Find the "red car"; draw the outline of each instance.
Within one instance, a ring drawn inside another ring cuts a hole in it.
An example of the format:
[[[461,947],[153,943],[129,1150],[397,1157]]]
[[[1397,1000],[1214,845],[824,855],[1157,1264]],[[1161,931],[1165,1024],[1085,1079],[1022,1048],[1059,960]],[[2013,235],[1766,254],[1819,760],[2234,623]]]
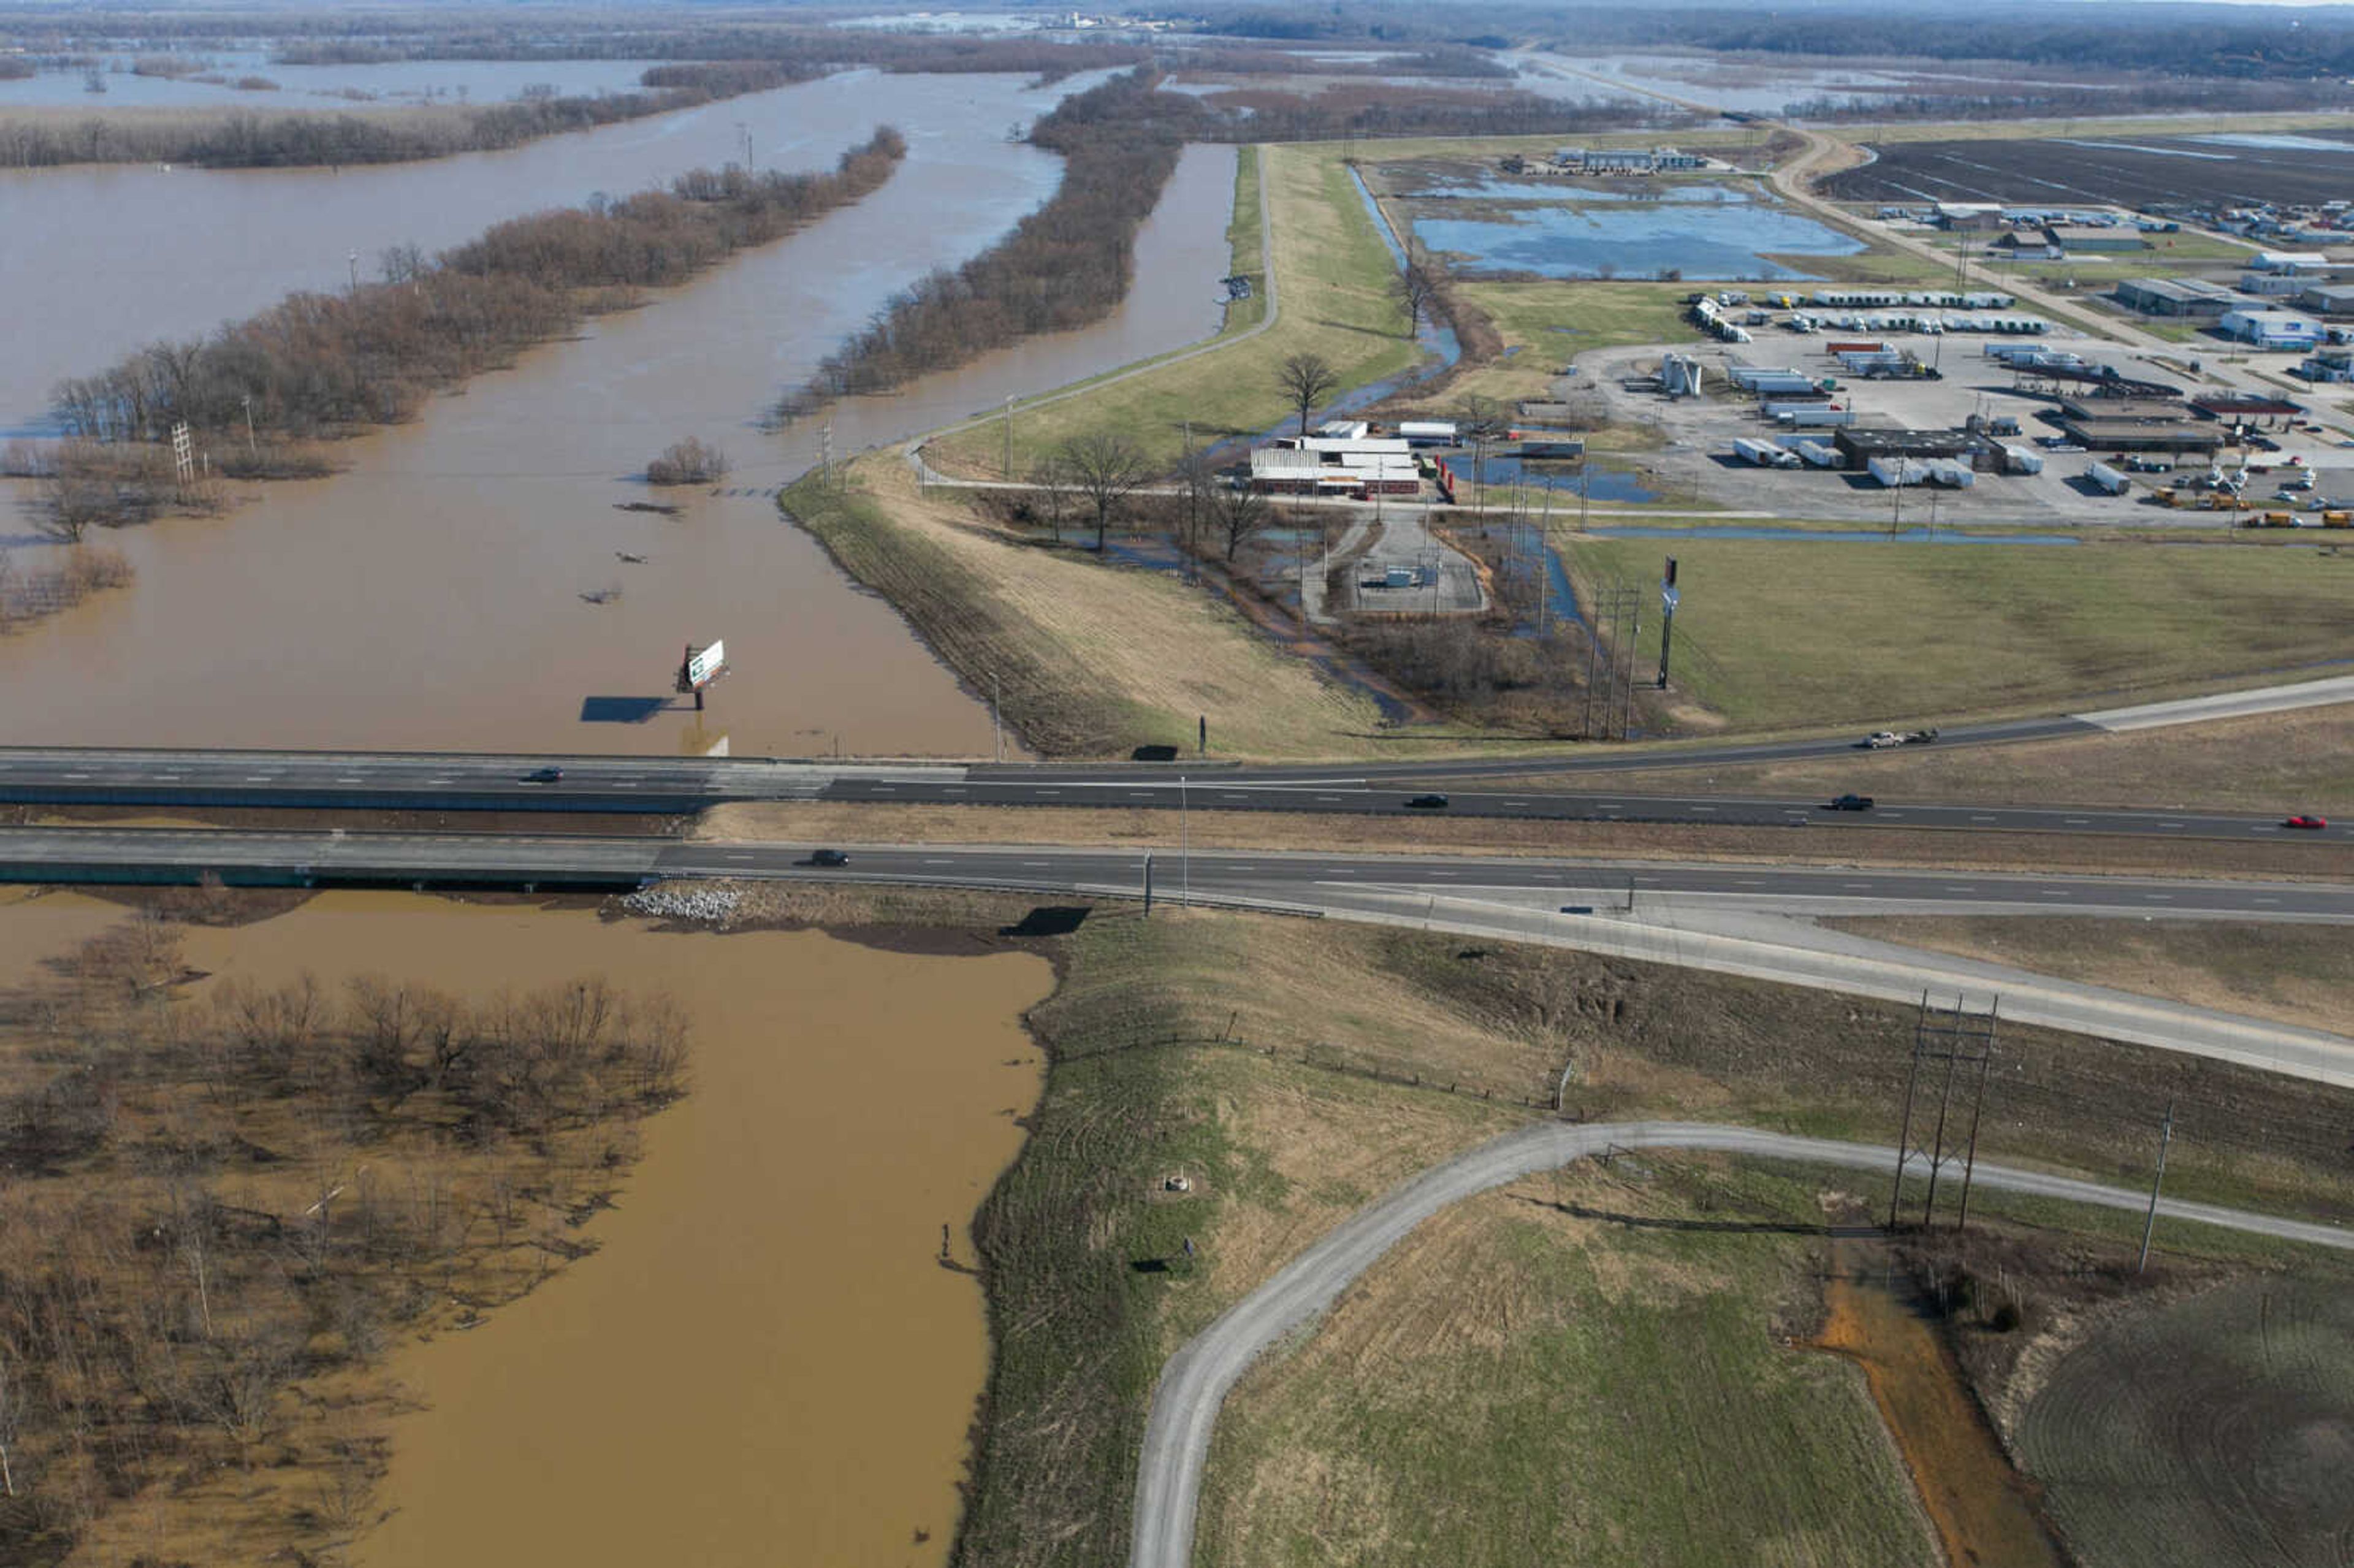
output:
[[[2327,819],[2317,815],[2300,814],[2288,817],[2284,824],[2289,829],[2320,830],[2327,828]]]

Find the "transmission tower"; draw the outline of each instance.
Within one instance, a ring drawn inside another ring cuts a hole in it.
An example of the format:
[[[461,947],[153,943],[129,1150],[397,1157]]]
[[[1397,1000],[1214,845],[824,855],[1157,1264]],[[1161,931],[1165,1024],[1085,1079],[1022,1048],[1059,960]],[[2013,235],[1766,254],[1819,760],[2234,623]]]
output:
[[[1925,1159],[1928,1179],[1920,1224],[1925,1228],[1932,1223],[1939,1180],[1945,1166],[1958,1159],[1965,1164],[1956,1228],[1966,1228],[1978,1130],[1988,1072],[1997,1048],[1999,999],[1994,997],[1984,1012],[1966,1012],[1964,997],[1958,992],[1951,1008],[1934,1007],[1925,990],[1917,1011],[1889,1214],[1890,1229],[1897,1226],[1906,1167],[1915,1154]],[[1914,1142],[1914,1123],[1925,1065],[1936,1081],[1937,1106],[1925,1143]],[[1957,1113],[1952,1100],[1957,1077],[1966,1079],[1965,1091],[1970,1097],[1967,1133],[1953,1132],[1958,1150],[1949,1143],[1949,1126]]]

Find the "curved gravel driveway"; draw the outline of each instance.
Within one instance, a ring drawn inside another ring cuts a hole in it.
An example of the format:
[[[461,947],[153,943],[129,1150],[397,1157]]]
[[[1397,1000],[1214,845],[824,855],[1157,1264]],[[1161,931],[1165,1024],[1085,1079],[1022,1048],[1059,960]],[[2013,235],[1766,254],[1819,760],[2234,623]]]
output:
[[[1131,1568],[1189,1568],[1200,1484],[1214,1421],[1230,1388],[1268,1346],[1322,1312],[1366,1269],[1425,1220],[1447,1206],[1511,1181],[1616,1147],[1711,1150],[1836,1166],[1887,1169],[1894,1149],[1782,1135],[1724,1125],[1640,1122],[1589,1125],[1543,1123],[1499,1138],[1418,1177],[1348,1219],[1222,1315],[1169,1360],[1155,1391],[1142,1445],[1132,1525]],[[2329,1226],[2168,1200],[2159,1208],[2167,1217],[2354,1251],[2354,1234]],[[1974,1179],[1986,1187],[2131,1211],[2145,1207],[2147,1194],[1980,1162]]]

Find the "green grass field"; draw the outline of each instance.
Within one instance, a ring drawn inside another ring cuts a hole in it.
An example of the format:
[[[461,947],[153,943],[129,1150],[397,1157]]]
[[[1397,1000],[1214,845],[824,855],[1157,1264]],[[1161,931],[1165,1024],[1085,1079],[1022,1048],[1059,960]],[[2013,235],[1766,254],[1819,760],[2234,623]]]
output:
[[[1581,580],[1655,581],[1666,551],[1678,556],[1682,599],[1675,628],[1675,683],[1681,692],[1734,725],[1749,727],[1931,718],[2062,705],[2111,705],[2118,699],[2213,678],[2260,673],[2345,657],[2354,644],[2354,560],[2303,551],[2115,544],[2075,547],[1698,540],[1575,541],[1568,549]],[[1657,604],[1647,609],[1638,666],[1657,663]]]
[[[1210,1563],[1516,1564],[1928,1564],[1938,1558],[1859,1369],[1829,1354],[1778,1339],[1776,1330],[1805,1332],[1819,1310],[1819,1243],[1769,1227],[1821,1224],[1816,1184],[1787,1176],[1645,1155],[1638,1174],[1586,1168],[1471,1200],[1431,1221],[1371,1271],[1307,1343],[1252,1372],[1227,1403],[1204,1481],[1201,1561]],[[1618,1213],[1639,1223],[1572,1217],[1551,1207],[1555,1193],[1587,1213]]]
[[[1014,467],[1019,473],[1066,439],[1086,431],[1112,429],[1127,436],[1158,461],[1172,463],[1181,451],[1187,422],[1199,444],[1256,433],[1281,423],[1290,406],[1276,382],[1279,366],[1293,354],[1317,354],[1339,373],[1342,388],[1395,375],[1414,364],[1420,352],[1406,334],[1404,315],[1389,293],[1393,267],[1389,252],[1359,196],[1337,146],[1291,145],[1260,147],[1246,176],[1238,173],[1236,247],[1250,246],[1252,259],[1236,266],[1257,273],[1256,215],[1244,215],[1245,178],[1266,180],[1273,222],[1278,317],[1274,325],[1256,337],[1027,411],[1016,409]],[[992,473],[1000,461],[995,434],[981,429],[942,441],[946,458]]]

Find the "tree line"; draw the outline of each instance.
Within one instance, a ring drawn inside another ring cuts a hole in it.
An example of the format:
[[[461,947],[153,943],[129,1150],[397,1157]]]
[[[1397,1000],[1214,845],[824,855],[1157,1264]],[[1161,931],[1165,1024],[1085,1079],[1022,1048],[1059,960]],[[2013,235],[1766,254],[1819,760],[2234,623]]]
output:
[[[1107,316],[1125,296],[1132,275],[1134,238],[1175,169],[1183,143],[1207,122],[1205,113],[1190,96],[1157,91],[1158,73],[1140,67],[1067,100],[1033,126],[1029,141],[1065,156],[1065,175],[1054,197],[1023,219],[1009,237],[955,269],[940,269],[893,298],[875,319],[821,363],[806,385],[781,397],[772,411],[781,419],[801,416],[833,398],[882,392],[1030,335],[1082,327]]]
[[[35,984],[0,996],[7,1092],[0,1097],[0,1164],[13,1223],[0,1228],[0,1561],[54,1563],[106,1509],[179,1478],[243,1468],[249,1491],[281,1473],[280,1498],[299,1504],[256,1516],[284,1537],[269,1556],[316,1562],[363,1527],[381,1444],[292,1419],[301,1379],[374,1362],[403,1326],[507,1300],[587,1248],[576,1226],[603,1203],[634,1154],[637,1121],[685,1091],[691,1045],[684,1014],[665,999],[626,995],[596,977],[474,1002],[379,976],[330,987],[307,975],[276,987],[218,981],[200,1000],[184,1000],[179,925],[148,914],[91,940]]]
[[[737,167],[682,175],[669,188],[511,219],[435,259],[405,246],[381,256],[382,281],[340,293],[297,293],[260,314],[201,339],[150,344],[99,375],[62,382],[52,396],[55,415],[71,435],[103,441],[157,441],[182,419],[228,452],[259,446],[260,436],[311,438],[407,419],[431,391],[509,361],[524,347],[569,330],[586,312],[631,302],[637,289],[678,284],[737,249],[766,243],[884,185],[904,157],[907,144],[895,128],[883,127],[825,174],[753,174]]]
[[[1575,133],[1597,129],[1628,129],[1691,123],[1694,117],[1681,111],[1604,99],[1572,101],[1523,91],[1429,88],[1353,82],[1310,94],[1267,89],[1225,90],[1203,101],[1211,114],[1196,139],[1234,142],[1327,141],[1363,138]]]
[[[768,60],[662,65],[642,73],[642,91],[559,97],[545,93],[478,108],[379,115],[293,112],[267,115],[243,110],[138,120],[93,115],[69,121],[31,117],[0,122],[0,166],[32,167],[101,162],[163,162],[217,168],[332,166],[429,160],[462,153],[506,149],[548,135],[650,116],[784,85],[819,74],[819,68]]]

